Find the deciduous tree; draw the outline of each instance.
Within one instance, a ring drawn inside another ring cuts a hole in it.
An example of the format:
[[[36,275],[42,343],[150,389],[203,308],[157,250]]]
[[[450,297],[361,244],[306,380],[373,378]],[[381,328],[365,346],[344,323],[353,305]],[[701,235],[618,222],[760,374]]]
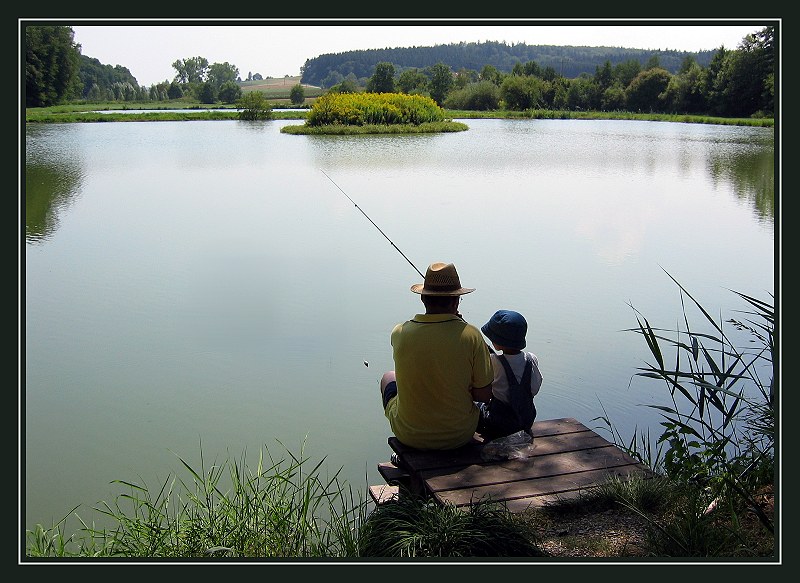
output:
[[[428,77],[417,68],[403,70],[398,79],[397,85],[400,92],[408,94],[424,91],[429,81]]]
[[[251,91],[244,94],[236,104],[240,110],[238,118],[241,120],[253,121],[270,119],[272,116],[272,109],[268,101],[261,91]]]
[[[227,82],[236,82],[239,76],[239,72],[238,68],[227,62],[222,63],[214,63],[209,66],[207,73],[207,80],[212,83],[217,91]]]
[[[634,112],[660,112],[664,110],[664,103],[661,94],[667,89],[672,75],[666,70],[659,68],[652,68],[642,72],[633,79],[626,90],[626,100],[628,109]]]
[[[217,99],[217,93],[212,83],[210,82],[204,82],[200,87],[199,91],[198,98],[201,103],[208,104],[213,104]]]
[[[220,88],[218,95],[219,98],[222,102],[230,104],[234,103],[241,98],[243,93],[241,87],[234,81],[225,81]]]
[[[79,75],[81,45],[74,43],[74,32],[70,26],[25,26],[25,50],[26,62],[25,66],[26,84],[26,107],[44,107],[57,104],[80,96],[81,86]]]
[[[381,62],[376,65],[374,74],[368,80],[366,88],[368,92],[383,93],[395,93],[395,82],[394,78],[395,70],[393,63]]]
[[[453,79],[450,67],[442,62],[440,62],[430,67],[430,73],[429,92],[432,99],[440,106],[453,86]]]
[[[207,59],[199,56],[176,61],[171,65],[175,69],[177,73],[175,77],[175,81],[185,84],[192,83],[200,83],[205,82],[209,65]]]
[[[302,104],[305,100],[305,94],[303,86],[299,83],[293,86],[290,91],[290,102],[295,105]]]

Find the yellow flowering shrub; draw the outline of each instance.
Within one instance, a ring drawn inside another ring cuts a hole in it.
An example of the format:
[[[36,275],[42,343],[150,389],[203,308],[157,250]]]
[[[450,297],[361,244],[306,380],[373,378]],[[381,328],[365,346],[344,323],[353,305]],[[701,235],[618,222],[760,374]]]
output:
[[[378,125],[409,124],[418,125],[424,123],[444,121],[445,117],[444,110],[430,97],[397,93],[328,93],[316,99],[306,118],[306,126],[336,125]]]

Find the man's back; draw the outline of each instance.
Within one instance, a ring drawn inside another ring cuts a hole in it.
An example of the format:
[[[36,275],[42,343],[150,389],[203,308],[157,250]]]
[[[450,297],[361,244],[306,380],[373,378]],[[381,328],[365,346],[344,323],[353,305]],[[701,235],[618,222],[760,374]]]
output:
[[[449,449],[461,446],[471,439],[477,426],[479,412],[472,399],[471,388],[488,386],[492,381],[493,372],[486,345],[479,330],[454,314],[418,314],[411,320],[397,325],[391,334],[398,394],[385,410],[395,436],[406,445],[422,449]]]

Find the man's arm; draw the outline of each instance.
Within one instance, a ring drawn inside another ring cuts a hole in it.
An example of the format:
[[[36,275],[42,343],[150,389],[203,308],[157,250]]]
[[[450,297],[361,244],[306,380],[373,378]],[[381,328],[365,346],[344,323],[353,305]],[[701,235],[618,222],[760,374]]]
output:
[[[491,383],[483,387],[478,388],[474,387],[471,388],[471,393],[473,401],[478,401],[487,403],[490,401],[492,394],[492,385]]]

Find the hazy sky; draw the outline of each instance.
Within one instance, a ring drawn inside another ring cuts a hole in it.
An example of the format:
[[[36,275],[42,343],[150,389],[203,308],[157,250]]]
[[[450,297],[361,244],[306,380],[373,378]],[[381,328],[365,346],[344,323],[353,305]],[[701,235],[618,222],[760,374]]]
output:
[[[98,59],[102,64],[126,66],[140,85],[145,86],[175,78],[174,61],[203,56],[210,64],[227,62],[237,67],[243,80],[250,73],[273,77],[296,76],[306,61],[327,53],[339,53],[351,50],[425,46],[463,42],[497,41],[509,44],[597,46],[695,51],[716,49],[723,45],[734,50],[745,35],[761,30],[766,22],[755,19],[687,20],[613,21],[613,25],[597,20],[550,21],[544,20],[491,21],[487,20],[434,21],[428,20],[403,21],[391,20],[362,22],[326,20],[252,20],[231,25],[219,20],[176,21],[154,20],[81,21],[80,25],[60,22],[72,26],[83,55]]]

